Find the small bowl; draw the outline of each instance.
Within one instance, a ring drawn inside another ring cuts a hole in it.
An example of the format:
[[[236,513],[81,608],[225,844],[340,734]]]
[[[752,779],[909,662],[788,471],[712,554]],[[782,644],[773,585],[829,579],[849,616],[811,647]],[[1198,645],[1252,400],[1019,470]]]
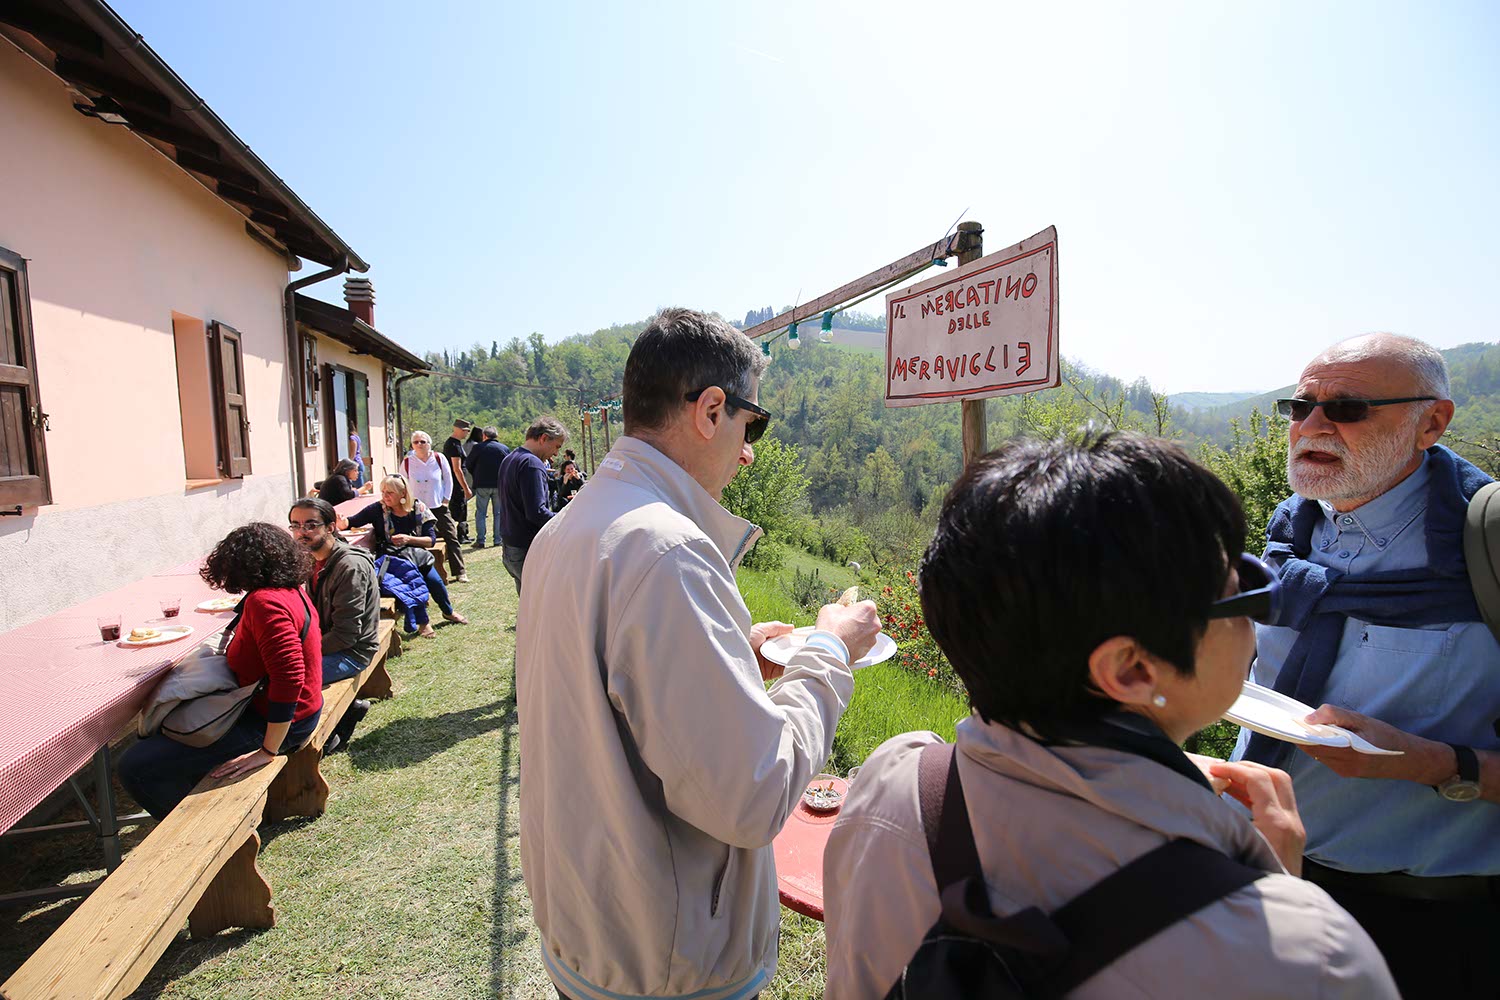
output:
[[[803,803],[813,812],[826,813],[836,811],[840,808],[845,798],[844,781],[836,775],[821,772],[809,784],[802,796]]]

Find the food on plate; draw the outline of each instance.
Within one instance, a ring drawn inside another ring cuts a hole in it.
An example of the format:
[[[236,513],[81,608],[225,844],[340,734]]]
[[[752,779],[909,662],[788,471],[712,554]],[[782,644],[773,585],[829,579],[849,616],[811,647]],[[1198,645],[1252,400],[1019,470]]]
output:
[[[159,637],[162,633],[157,629],[149,628],[142,628],[132,629],[128,636],[128,641],[135,642],[140,642]]]
[[[207,600],[200,607],[205,610],[214,611],[230,610],[238,606],[240,599],[239,597],[225,597]]]

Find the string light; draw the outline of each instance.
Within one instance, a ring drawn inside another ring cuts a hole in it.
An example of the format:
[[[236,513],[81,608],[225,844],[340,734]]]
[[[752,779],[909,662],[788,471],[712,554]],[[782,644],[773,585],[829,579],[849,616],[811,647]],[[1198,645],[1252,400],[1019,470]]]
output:
[[[787,341],[786,346],[788,350],[795,350],[799,349],[800,345],[797,322],[792,322],[788,328]]]
[[[828,311],[823,314],[821,326],[820,340],[825,343],[830,343],[833,339],[832,335],[833,311]]]

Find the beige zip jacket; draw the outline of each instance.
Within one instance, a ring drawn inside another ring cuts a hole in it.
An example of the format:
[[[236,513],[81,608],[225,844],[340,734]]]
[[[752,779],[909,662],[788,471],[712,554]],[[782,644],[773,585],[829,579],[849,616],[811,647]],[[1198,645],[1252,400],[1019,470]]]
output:
[[[1251,821],[1200,785],[1145,757],[1101,747],[1048,747],[972,715],[957,728],[959,771],[992,906],[1002,916],[1033,905],[1052,912],[1112,872],[1171,838],[1191,839],[1270,873],[1158,934],[1096,974],[1069,995],[1080,1000],[1212,997],[1216,1000],[1296,1000],[1300,998],[1375,1000],[1399,997],[1383,959],[1365,931],[1319,887],[1289,875]],[[829,952],[826,1000],[877,1000],[884,997],[941,911],[920,816],[917,761],[922,746],[939,740],[933,733],[909,733],[887,740],[863,765],[831,835],[824,860],[826,926]]]
[[[733,570],[760,530],[728,512],[677,464],[638,438],[622,437],[584,490],[541,530],[528,553],[517,631],[516,681],[521,732],[520,857],[548,972],[561,991],[577,1000],[691,996],[698,1000],[745,1000],[764,988],[775,972],[779,905],[771,843],[830,752],[833,730],[853,690],[843,643],[821,632],[826,649],[809,642],[768,692],[749,644],[750,615],[736,587]]]

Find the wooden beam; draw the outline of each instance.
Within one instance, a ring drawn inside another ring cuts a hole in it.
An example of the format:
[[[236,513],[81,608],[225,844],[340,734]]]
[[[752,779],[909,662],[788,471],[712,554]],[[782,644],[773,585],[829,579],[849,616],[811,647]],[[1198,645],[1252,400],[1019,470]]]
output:
[[[211,140],[199,133],[154,116],[144,109],[117,100],[122,114],[126,117],[131,130],[170,144],[177,148],[205,158],[217,160],[220,153],[219,147]]]
[[[258,192],[258,181],[251,175],[234,167],[179,147],[175,158],[177,163],[184,168],[231,184],[248,192]]]
[[[8,24],[33,36],[55,51],[61,46],[99,58],[105,56],[102,38],[85,26],[23,0],[8,0],[0,6],[0,23]]]
[[[170,115],[171,102],[151,87],[113,75],[97,66],[81,60],[60,56],[55,60],[54,69],[57,74],[70,82],[107,94],[121,104],[132,104],[163,117]]]
[[[951,255],[952,239],[946,237],[807,303],[744,331],[752,339],[780,330],[793,322],[799,322],[862,296],[867,293],[919,271],[929,265],[934,258],[945,258]]]
[[[217,193],[224,198],[263,212],[281,219],[290,219],[290,213],[282,202],[239,187],[221,179],[217,185]]]
[[[961,400],[961,427],[963,454],[965,467],[987,452],[987,399]],[[979,223],[966,221],[959,224],[957,236],[959,266],[973,262],[983,256],[982,227]]]

